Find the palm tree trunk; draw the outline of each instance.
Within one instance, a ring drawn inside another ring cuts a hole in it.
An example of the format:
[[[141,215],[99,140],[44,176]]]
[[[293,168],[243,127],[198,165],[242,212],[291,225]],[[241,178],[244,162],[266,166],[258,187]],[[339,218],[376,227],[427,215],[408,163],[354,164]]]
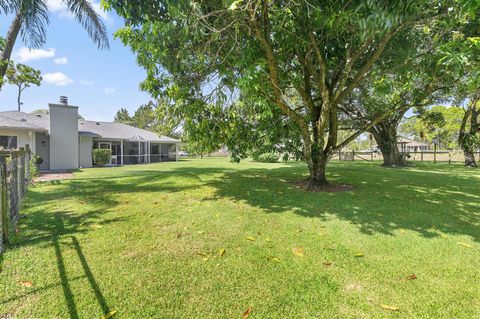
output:
[[[5,42],[5,49],[1,52],[0,61],[0,90],[2,89],[4,76],[8,67],[8,61],[10,60],[12,51],[22,24],[22,15],[19,9],[16,14],[14,19],[11,24],[6,37]]]

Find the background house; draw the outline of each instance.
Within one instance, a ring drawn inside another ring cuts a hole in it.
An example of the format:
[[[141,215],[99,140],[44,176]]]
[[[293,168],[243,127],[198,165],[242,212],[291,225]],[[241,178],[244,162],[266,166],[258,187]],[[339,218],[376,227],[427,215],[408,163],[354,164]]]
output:
[[[60,170],[75,169],[81,167],[92,167],[92,148],[110,149],[113,154],[109,165],[139,164],[175,160],[177,159],[179,140],[164,136],[160,136],[152,132],[120,123],[90,121],[78,119],[78,107],[69,105],[65,98],[62,104],[49,104],[49,114],[40,113],[36,114],[14,111],[0,112],[0,147],[6,149],[15,149],[29,145],[33,153],[44,158],[40,168],[46,170]]]
[[[405,138],[404,139],[403,137],[398,139],[397,143],[398,147],[401,152],[417,152],[430,150],[429,145],[425,143],[420,142]]]

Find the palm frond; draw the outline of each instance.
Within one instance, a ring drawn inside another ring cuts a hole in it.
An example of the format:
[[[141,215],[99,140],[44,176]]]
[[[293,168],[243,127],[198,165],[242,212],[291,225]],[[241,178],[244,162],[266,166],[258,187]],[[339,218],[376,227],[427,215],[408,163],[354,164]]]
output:
[[[7,14],[16,11],[18,8],[19,1],[11,0],[0,0],[0,12],[2,12],[5,14]]]
[[[82,25],[99,49],[109,49],[109,43],[106,28],[101,18],[94,9],[90,1],[88,0],[62,0],[68,6],[68,11],[72,13],[75,17],[78,22]]]
[[[49,14],[48,7],[45,1],[41,0],[22,0],[18,10],[22,10],[23,20],[21,34],[23,42],[30,48],[37,48],[42,46],[46,41],[46,28],[49,23]]]

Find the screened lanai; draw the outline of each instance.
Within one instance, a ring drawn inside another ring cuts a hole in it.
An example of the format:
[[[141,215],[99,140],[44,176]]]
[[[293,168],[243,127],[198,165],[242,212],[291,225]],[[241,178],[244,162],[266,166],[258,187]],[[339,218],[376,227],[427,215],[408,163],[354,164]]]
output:
[[[177,159],[177,143],[169,143],[153,141],[147,141],[139,136],[134,136],[126,140],[111,140],[101,139],[93,140],[93,149],[110,149],[112,153],[111,160],[109,164],[113,166],[117,165],[144,164],[157,162],[176,161]]]

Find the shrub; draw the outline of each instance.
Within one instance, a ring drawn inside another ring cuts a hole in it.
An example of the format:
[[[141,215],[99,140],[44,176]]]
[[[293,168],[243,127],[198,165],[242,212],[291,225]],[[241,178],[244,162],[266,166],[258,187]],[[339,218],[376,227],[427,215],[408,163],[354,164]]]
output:
[[[44,161],[42,157],[37,155],[35,155],[32,157],[32,161],[33,160],[35,165],[41,165]]]
[[[269,163],[274,163],[278,161],[279,157],[276,153],[263,153],[256,156],[255,161]]]
[[[38,158],[42,159],[42,163],[43,163],[43,159],[39,156],[35,156],[35,155],[30,158],[29,167],[30,165],[30,178],[35,178],[39,176],[39,170],[38,165],[42,164],[37,164]]]
[[[111,150],[107,149],[94,149],[92,150],[93,160],[97,166],[104,166],[109,163],[110,163],[112,153]]]

